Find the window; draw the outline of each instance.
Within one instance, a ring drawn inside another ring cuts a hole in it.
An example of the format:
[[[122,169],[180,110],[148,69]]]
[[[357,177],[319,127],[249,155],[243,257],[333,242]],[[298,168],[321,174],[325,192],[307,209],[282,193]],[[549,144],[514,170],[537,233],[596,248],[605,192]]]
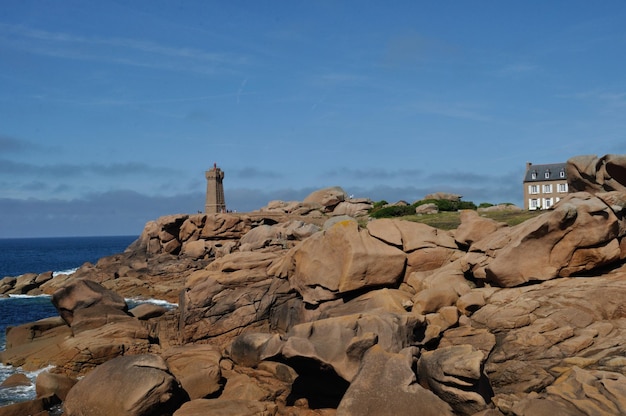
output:
[[[537,185],[529,185],[529,193],[532,194],[538,194],[539,192],[539,186]]]
[[[565,178],[565,172],[562,168],[559,174],[560,178]]]
[[[564,193],[568,192],[568,184],[566,183],[562,183],[564,184],[558,184],[558,192],[560,193]]]
[[[530,199],[529,202],[529,209],[534,210],[536,210],[538,207],[538,199]]]
[[[544,209],[547,209],[551,207],[552,205],[552,198],[545,198],[544,201]]]
[[[533,171],[532,173],[531,171],[531,179],[537,179],[537,171]]]
[[[550,172],[551,174],[550,170],[546,170],[545,174],[544,175],[545,178],[548,179],[550,178]]]
[[[546,185],[543,185],[543,193],[552,193],[552,185],[550,184]]]

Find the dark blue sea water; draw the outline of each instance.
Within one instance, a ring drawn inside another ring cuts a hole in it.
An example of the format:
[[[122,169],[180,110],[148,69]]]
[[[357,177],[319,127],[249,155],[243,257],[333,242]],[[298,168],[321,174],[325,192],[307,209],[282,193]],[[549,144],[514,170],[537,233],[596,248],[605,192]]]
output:
[[[0,279],[5,276],[17,276],[29,272],[40,273],[48,271],[59,272],[71,272],[86,262],[95,263],[99,258],[122,252],[135,240],[138,236],[121,236],[117,237],[86,237],[52,238],[0,239]],[[0,298],[0,351],[5,349],[5,331],[8,326],[13,326],[57,315],[48,295],[38,297],[20,297]],[[0,406],[27,399],[34,398],[34,385],[29,387],[7,388],[0,388]],[[10,375],[23,370],[0,365],[0,384]],[[37,372],[23,372],[34,382]]]
[[[65,237],[41,238],[0,239],[0,278],[7,276],[16,276],[26,273],[40,273],[50,271],[64,271],[74,269],[86,262],[95,263],[99,258],[122,252],[135,240],[138,236],[109,236],[105,237]]]

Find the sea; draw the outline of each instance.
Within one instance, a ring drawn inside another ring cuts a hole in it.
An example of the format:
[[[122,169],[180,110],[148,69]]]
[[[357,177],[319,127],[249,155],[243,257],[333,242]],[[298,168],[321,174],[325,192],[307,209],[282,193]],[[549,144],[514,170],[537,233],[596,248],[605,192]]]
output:
[[[95,263],[100,258],[122,252],[139,236],[108,236],[104,237],[69,237],[0,239],[0,279],[6,276],[14,277],[27,273],[41,273],[51,271],[55,273],[71,274],[86,262]],[[0,351],[5,349],[5,331],[8,326],[13,326],[57,315],[49,296],[12,296],[8,298],[0,298]],[[21,369],[0,364],[0,384],[9,376],[16,373],[24,373],[33,382],[32,386],[8,388],[0,388],[0,406],[6,405],[35,398],[34,381],[41,370],[33,372],[26,372]]]

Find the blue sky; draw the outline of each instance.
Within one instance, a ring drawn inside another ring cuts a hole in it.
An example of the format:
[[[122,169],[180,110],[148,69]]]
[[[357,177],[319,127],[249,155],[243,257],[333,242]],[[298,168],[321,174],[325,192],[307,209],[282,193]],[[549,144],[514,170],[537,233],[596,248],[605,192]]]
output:
[[[204,208],[205,172],[215,161],[224,171],[227,208],[242,211],[257,209],[273,200],[301,200],[314,189],[338,185],[354,196],[413,202],[434,191],[458,192],[466,201],[522,204],[522,180],[526,163],[557,163],[576,155],[626,153],[626,3],[619,1],[391,1],[73,1],[5,1],[0,12],[0,237],[140,234],[146,221],[171,213],[193,213]]]

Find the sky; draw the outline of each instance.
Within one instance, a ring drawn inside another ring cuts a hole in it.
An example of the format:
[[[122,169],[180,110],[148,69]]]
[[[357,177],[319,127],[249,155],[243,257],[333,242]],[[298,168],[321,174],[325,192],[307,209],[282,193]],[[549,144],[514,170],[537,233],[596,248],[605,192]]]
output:
[[[414,202],[435,191],[461,194],[464,201],[523,204],[522,183],[526,163],[561,163],[576,155],[626,154],[626,1],[436,1],[299,0],[251,1],[76,0],[42,1],[4,1],[0,11],[0,238],[60,236],[139,235],[146,222],[173,213],[194,213],[203,210],[206,187],[204,172],[216,163],[225,172],[224,185],[227,208],[243,212],[259,209],[272,200],[303,200],[312,190],[339,185],[350,195],[378,200]]]

